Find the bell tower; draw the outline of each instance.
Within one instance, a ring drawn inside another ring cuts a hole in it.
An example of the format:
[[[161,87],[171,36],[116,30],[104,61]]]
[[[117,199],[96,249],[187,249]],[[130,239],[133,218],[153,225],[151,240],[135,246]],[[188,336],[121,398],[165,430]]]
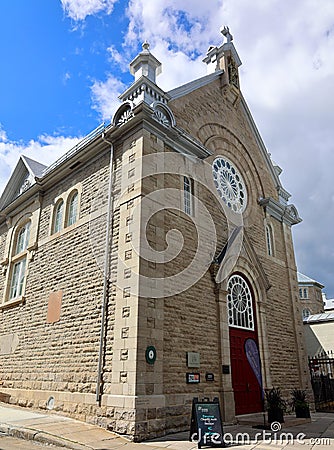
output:
[[[223,74],[224,84],[227,84],[239,90],[239,71],[238,69],[242,63],[232,41],[233,41],[233,37],[228,27],[224,26],[220,30],[226,41],[218,47],[214,46],[210,46],[207,52],[207,56],[203,60],[207,65],[207,72],[212,73],[216,71],[223,70]]]

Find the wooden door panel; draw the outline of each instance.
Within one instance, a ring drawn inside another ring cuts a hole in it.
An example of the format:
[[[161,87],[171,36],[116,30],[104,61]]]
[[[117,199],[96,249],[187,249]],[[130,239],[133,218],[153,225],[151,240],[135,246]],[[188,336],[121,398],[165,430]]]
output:
[[[246,338],[252,338],[257,342],[256,332],[230,327],[230,346],[231,362],[232,384],[234,392],[235,405],[236,415],[259,412],[263,410],[263,406],[260,386],[256,377],[247,359],[244,347]]]

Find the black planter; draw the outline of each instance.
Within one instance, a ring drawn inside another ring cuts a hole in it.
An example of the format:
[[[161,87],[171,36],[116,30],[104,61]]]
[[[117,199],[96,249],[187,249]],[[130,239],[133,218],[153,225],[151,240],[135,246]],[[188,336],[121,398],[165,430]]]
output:
[[[280,408],[272,408],[268,409],[268,423],[276,422],[283,423],[284,423],[284,411]]]
[[[296,406],[295,408],[296,418],[310,418],[310,410],[308,406],[304,406],[300,407]]]

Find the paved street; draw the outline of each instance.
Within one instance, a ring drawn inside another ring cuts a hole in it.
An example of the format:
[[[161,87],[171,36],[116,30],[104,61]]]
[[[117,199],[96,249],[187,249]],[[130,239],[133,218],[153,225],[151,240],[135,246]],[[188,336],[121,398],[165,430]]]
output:
[[[33,441],[27,441],[23,439],[4,436],[0,436],[0,450],[40,450],[44,449],[55,450],[64,450],[64,447],[59,447],[49,444],[43,444]]]
[[[121,446],[126,450],[197,450],[197,444],[189,441],[189,432],[178,433],[137,444],[97,426],[48,412],[43,413],[2,403],[0,407],[0,450],[28,450],[70,448],[74,450],[120,450]],[[271,449],[280,450],[295,450],[300,449],[325,450],[334,448],[334,414],[318,413],[313,413],[311,421],[297,419],[292,416],[286,416],[281,431],[275,432],[264,430],[260,427],[262,415],[255,415],[239,417],[239,423],[235,425],[224,425],[224,437],[228,448],[234,448],[238,450],[267,450]]]

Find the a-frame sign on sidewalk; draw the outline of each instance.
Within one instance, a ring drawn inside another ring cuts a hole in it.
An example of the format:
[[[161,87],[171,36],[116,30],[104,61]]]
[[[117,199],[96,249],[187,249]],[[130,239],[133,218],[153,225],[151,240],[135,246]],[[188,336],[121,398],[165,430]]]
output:
[[[220,407],[218,398],[214,398],[212,402],[206,399],[203,401],[199,401],[198,398],[194,398],[192,405],[192,412],[189,441],[198,443],[198,449],[204,446],[211,447],[224,447],[224,439],[222,422],[221,418]]]

